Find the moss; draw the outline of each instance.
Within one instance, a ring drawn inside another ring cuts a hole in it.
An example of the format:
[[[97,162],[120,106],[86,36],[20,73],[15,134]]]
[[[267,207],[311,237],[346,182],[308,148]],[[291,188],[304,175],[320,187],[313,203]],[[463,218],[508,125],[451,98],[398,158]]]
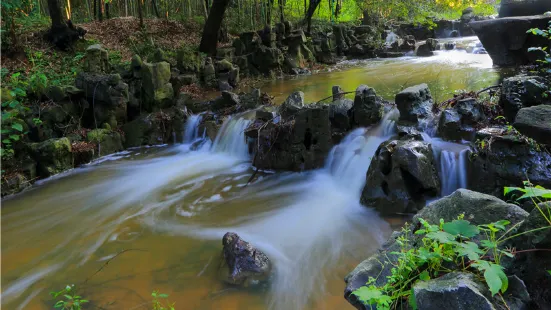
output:
[[[114,153],[123,150],[123,145],[122,136],[117,132],[107,129],[97,129],[90,131],[87,135],[87,141],[98,145],[98,155],[102,156]]]
[[[47,177],[69,169],[73,167],[73,159],[71,151],[71,141],[65,137],[58,139],[51,139],[38,143],[33,143],[29,145],[31,155],[38,165],[38,175],[41,177]]]
[[[201,69],[204,58],[202,54],[188,47],[183,48],[178,50],[176,56],[177,64],[177,68],[182,72],[199,73]]]

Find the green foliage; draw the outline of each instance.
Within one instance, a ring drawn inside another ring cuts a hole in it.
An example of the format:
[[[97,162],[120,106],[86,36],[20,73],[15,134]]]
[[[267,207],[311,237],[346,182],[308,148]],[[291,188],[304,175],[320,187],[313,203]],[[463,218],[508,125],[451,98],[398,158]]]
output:
[[[158,292],[159,291],[153,291],[151,295],[153,299],[152,306],[153,306],[153,310],[175,310],[174,305],[174,303],[171,303],[167,300],[168,296],[167,294],[163,294]],[[166,306],[163,301],[164,300],[166,300]]]
[[[72,285],[68,285],[63,289],[59,291],[55,292],[50,292],[50,295],[55,299],[61,298],[57,300],[54,306],[55,309],[72,310],[81,310],[83,304],[90,302],[77,294],[77,290],[74,284]]]
[[[540,59],[537,61],[547,67],[551,66],[551,55],[549,52],[547,47],[530,47],[527,52],[533,52],[538,51],[544,55],[543,59]],[[543,29],[533,28],[528,30],[527,33],[534,35],[541,36],[550,40],[551,40],[551,22],[549,22],[548,29]],[[551,86],[550,90],[543,95],[548,96],[551,92]],[[551,69],[547,68],[546,71],[551,74]]]
[[[477,226],[471,224],[460,216],[458,219],[447,223],[441,220],[439,225],[431,225],[423,219],[419,219],[422,227],[413,234],[423,236],[418,247],[412,247],[413,242],[408,236],[412,237],[410,227],[406,225],[397,241],[400,246],[400,251],[389,253],[398,257],[384,286],[375,285],[376,279],[370,278],[366,285],[353,292],[364,303],[374,305],[379,309],[399,308],[401,302],[408,300],[410,304],[414,306],[414,298],[412,294],[412,287],[418,281],[426,281],[440,276],[453,270],[460,270],[474,273],[483,277],[492,295],[505,292],[508,286],[508,281],[502,267],[499,263],[499,258],[502,254],[511,255],[511,253],[499,248],[498,232],[504,232],[509,222],[503,221]],[[479,236],[481,232],[486,233],[486,238],[479,245],[470,239]]]
[[[524,188],[516,187],[504,187],[504,197],[510,196],[518,201],[525,199],[530,199],[543,217],[548,222],[551,228],[551,214],[545,212],[540,208],[538,204],[545,201],[551,201],[551,190],[543,188],[542,186],[536,185],[535,186],[528,181],[523,181]],[[523,194],[517,197],[516,193],[520,193]]]
[[[21,79],[21,73],[15,73],[10,76],[11,87],[2,89],[2,96],[1,129],[1,134],[2,136],[0,152],[1,158],[5,160],[12,158],[14,155],[14,144],[22,138],[26,133],[19,117],[28,111],[30,109],[24,105],[23,102],[27,95],[26,89],[29,84],[23,79]]]

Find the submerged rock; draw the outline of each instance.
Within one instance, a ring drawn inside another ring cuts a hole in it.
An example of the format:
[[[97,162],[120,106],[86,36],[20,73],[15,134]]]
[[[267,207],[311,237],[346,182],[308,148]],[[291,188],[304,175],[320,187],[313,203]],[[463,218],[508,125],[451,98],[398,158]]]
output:
[[[393,140],[385,142],[379,146],[369,167],[366,178],[366,184],[362,192],[361,203],[367,206],[372,207],[384,215],[391,215],[399,213],[408,213],[415,212],[424,206],[427,197],[436,197],[440,191],[440,183],[435,164],[431,145],[422,141],[413,141]]]
[[[260,280],[269,276],[271,269],[271,264],[269,258],[262,252],[254,247],[249,243],[240,238],[236,233],[229,232],[224,235],[222,240],[223,248],[223,253],[225,261],[229,269],[229,273],[225,279],[226,283],[237,285],[248,285],[251,281]]]

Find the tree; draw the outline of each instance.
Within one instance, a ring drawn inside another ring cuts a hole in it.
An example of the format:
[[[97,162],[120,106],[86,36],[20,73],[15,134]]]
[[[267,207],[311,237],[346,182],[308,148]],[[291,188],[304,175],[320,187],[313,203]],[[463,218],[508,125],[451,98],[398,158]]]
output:
[[[207,20],[204,27],[201,41],[199,49],[202,52],[212,56],[216,56],[216,50],[220,28],[224,17],[225,12],[230,0],[213,0]]]
[[[85,35],[86,31],[78,26],[78,28],[74,26],[70,19],[66,20],[62,13],[61,7],[59,4],[58,0],[48,0],[48,9],[52,24],[50,30],[46,34],[46,39],[55,45],[59,48],[65,50],[71,47],[74,42]]]
[[[310,0],[307,12],[306,13],[305,20],[307,24],[307,32],[310,33],[311,29],[311,20],[314,13],[318,6],[321,2],[321,0]]]

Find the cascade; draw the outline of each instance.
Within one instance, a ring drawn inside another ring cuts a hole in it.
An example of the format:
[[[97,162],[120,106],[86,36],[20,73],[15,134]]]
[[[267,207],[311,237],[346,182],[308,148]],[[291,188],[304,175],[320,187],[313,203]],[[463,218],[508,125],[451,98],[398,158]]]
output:
[[[201,122],[202,118],[202,114],[199,114],[195,115],[190,115],[186,122],[184,132],[184,143],[189,144],[193,142],[199,138],[199,126]]]

